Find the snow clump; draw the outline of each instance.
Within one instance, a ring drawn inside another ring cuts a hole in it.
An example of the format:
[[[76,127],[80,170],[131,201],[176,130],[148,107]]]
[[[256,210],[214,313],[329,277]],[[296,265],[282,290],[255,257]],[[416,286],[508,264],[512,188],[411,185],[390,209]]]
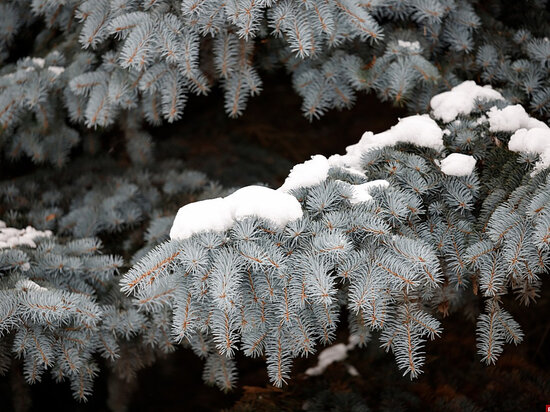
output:
[[[205,231],[225,231],[232,227],[235,221],[254,216],[268,220],[278,227],[283,228],[287,223],[301,218],[303,214],[300,203],[295,197],[282,191],[275,190],[261,186],[247,186],[224,198],[217,198],[190,203],[180,208],[173,223],[170,233],[170,238],[180,240],[188,238],[197,233]]]
[[[330,364],[344,360],[348,357],[348,352],[356,346],[359,340],[356,335],[350,335],[348,344],[341,343],[333,345],[321,351],[318,356],[318,364],[314,367],[308,368],[305,372],[306,375],[311,376],[317,376],[322,374]],[[355,373],[359,374],[355,368],[348,368],[349,373],[356,377]]]
[[[533,118],[528,115],[523,106],[518,104],[509,106],[499,110],[497,107],[492,107],[487,113],[490,125],[489,131],[494,132],[514,132],[519,129],[523,128],[527,129],[538,128],[548,128],[548,126],[543,122]]]
[[[65,71],[65,69],[64,67],[56,66],[49,66],[48,69],[48,71],[52,72],[55,76],[59,76],[61,74]]]
[[[474,81],[468,80],[454,87],[449,91],[441,93],[433,97],[430,102],[434,117],[448,123],[455,119],[459,114],[466,115],[470,113],[474,109],[476,100],[504,100],[504,97],[497,91],[488,86],[479,86]]]
[[[345,155],[334,155],[329,158],[329,165],[334,166],[347,167],[361,171],[361,158],[363,154],[371,150],[395,145],[399,143],[409,143],[419,146],[432,148],[438,150],[443,150],[443,132],[436,122],[426,114],[422,115],[414,115],[399,119],[399,122],[388,130],[375,134],[369,131],[365,132],[358,143],[347,147]]]
[[[540,155],[540,160],[536,163],[534,171],[535,173],[550,166],[550,128],[546,127],[547,128],[537,128],[527,129],[523,128],[516,131],[511,137],[508,146],[509,150],[516,152],[527,153],[534,153]]]
[[[440,168],[443,173],[447,175],[456,176],[468,176],[474,171],[476,163],[476,159],[472,156],[467,155],[458,153],[453,153],[441,160],[440,164]]]
[[[42,231],[37,230],[30,226],[28,226],[24,229],[19,229],[6,226],[5,222],[0,220],[0,249],[25,245],[36,249],[36,244],[33,240],[40,237],[49,237],[53,234],[50,230]]]
[[[389,182],[385,180],[374,180],[358,185],[354,185],[348,184],[352,190],[353,196],[349,200],[351,204],[356,204],[358,203],[371,201],[373,199],[370,193],[373,188],[379,188],[383,189],[389,187]]]
[[[329,168],[329,163],[326,157],[322,155],[316,155],[311,158],[312,159],[300,164],[295,165],[291,170],[283,185],[278,190],[286,192],[303,187],[310,187],[320,183],[327,179]]]

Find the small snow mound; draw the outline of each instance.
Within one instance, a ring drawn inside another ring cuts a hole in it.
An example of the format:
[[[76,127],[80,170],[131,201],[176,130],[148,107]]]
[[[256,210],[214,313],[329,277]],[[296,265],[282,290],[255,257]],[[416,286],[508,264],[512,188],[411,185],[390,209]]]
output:
[[[311,376],[317,376],[322,374],[331,363],[345,360],[347,357],[348,351],[354,348],[358,344],[359,340],[355,335],[350,335],[348,344],[341,343],[333,345],[321,351],[318,356],[318,364],[314,367],[308,368],[305,372],[306,375]],[[353,375],[353,371],[349,373]]]
[[[360,376],[360,374],[358,370],[352,365],[348,364],[347,366],[346,364],[346,369],[349,374],[354,377]]]
[[[49,66],[48,69],[48,71],[52,72],[55,76],[59,76],[61,74],[65,71],[65,69],[64,67],[56,66]]]
[[[187,204],[179,209],[170,231],[170,239],[185,239],[190,237],[194,234],[204,231],[223,231],[227,230],[232,226],[234,219],[230,208],[224,198],[207,199]]]
[[[521,104],[508,106],[502,109],[497,109],[496,107],[492,107],[487,113],[490,124],[490,131],[495,132],[514,132],[519,129],[523,128],[527,129],[538,128],[549,128],[546,124],[529,116]]]
[[[24,245],[29,247],[36,248],[36,244],[33,240],[40,237],[49,237],[53,234],[50,230],[42,231],[37,230],[30,226],[28,226],[24,229],[11,228],[6,226],[5,222],[0,220],[0,249],[5,248],[11,248]]]
[[[301,206],[297,199],[292,195],[265,187],[261,186],[249,186],[238,190],[225,199],[231,203],[235,220],[241,220],[250,216],[255,216],[266,219],[275,224],[277,227],[282,228],[289,222],[301,218],[303,214]]]
[[[16,289],[27,292],[28,291],[34,291],[32,292],[40,291],[44,292],[48,291],[48,289],[43,287],[32,281],[28,279],[22,279],[16,282],[15,289]]]
[[[511,137],[508,146],[509,150],[516,152],[527,153],[534,153],[540,155],[540,159],[535,166],[535,171],[544,169],[550,166],[550,128],[547,127],[543,128],[537,128],[527,129],[523,128],[516,131]]]
[[[376,180],[357,185],[350,185],[353,192],[353,196],[350,200],[350,203],[355,204],[372,200],[372,196],[370,194],[371,190],[376,187],[381,188],[385,188],[389,187],[389,182],[385,180]]]
[[[347,353],[348,349],[346,345],[342,343],[339,343],[321,351],[318,357],[318,364],[314,367],[308,368],[305,372],[306,375],[311,376],[317,376],[322,374],[329,365],[335,362],[345,360],[347,357]]]
[[[355,176],[364,178],[366,177],[364,172],[353,168],[342,166],[339,167],[348,173]],[[330,158],[329,160],[329,165],[330,163]]]
[[[440,167],[442,172],[447,175],[456,176],[467,176],[471,174],[474,170],[476,163],[476,161],[474,157],[468,155],[457,153],[452,153],[440,162]]]
[[[434,117],[448,123],[455,119],[460,114],[468,115],[474,109],[475,99],[486,100],[504,100],[503,96],[497,91],[488,86],[478,86],[475,82],[470,80],[462,83],[454,87],[449,91],[441,93],[433,97],[430,102]]]
[[[442,137],[443,133],[437,123],[426,114],[423,115],[414,115],[399,119],[398,124],[393,126],[386,131],[367,138],[365,143],[374,147],[391,146],[400,143],[409,143],[417,146],[430,147],[440,151],[443,147]]]
[[[303,187],[310,187],[320,183],[327,179],[329,168],[329,163],[325,156],[321,155],[316,155],[311,158],[312,159],[300,164],[295,165],[291,170],[283,185],[278,190],[286,192]]]
[[[41,68],[43,68],[45,63],[45,60],[42,58],[32,58],[31,61],[35,64]]]
[[[180,208],[170,231],[170,238],[182,240],[190,237],[194,234],[206,231],[225,231],[232,227],[235,221],[254,216],[268,220],[281,228],[289,222],[301,218],[303,214],[300,204],[296,198],[286,193],[261,186],[247,186],[224,198],[218,198],[200,201],[188,204]]]
[[[329,165],[350,167],[357,170],[361,170],[361,158],[363,154],[371,150],[388,146],[392,146],[399,143],[408,143],[424,147],[429,147],[440,151],[443,147],[443,132],[436,122],[426,114],[422,115],[414,115],[399,119],[399,122],[388,130],[381,133],[375,134],[369,131],[365,132],[358,143],[347,147],[345,155],[334,155],[329,158]]]
[[[480,125],[488,121],[488,120],[487,116],[483,115],[479,117],[476,121],[476,125]]]
[[[401,48],[402,47],[412,50],[410,51],[420,51],[420,43],[417,41],[411,42],[402,40],[398,40],[398,44]]]

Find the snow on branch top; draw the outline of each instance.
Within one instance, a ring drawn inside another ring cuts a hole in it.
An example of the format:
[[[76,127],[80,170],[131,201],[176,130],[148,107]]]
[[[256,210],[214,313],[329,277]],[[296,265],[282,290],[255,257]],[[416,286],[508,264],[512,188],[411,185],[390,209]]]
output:
[[[495,132],[514,132],[522,128],[528,129],[537,128],[547,128],[547,125],[543,122],[533,118],[528,115],[523,106],[516,104],[500,109],[494,106],[487,112],[488,119],[490,124],[490,131]]]
[[[537,154],[541,157],[539,161],[535,166],[535,172],[550,166],[550,128],[543,122],[529,116],[520,104],[508,106],[502,109],[492,107],[487,113],[490,124],[489,130],[495,132],[513,132],[508,145],[509,150],[516,152]]]
[[[406,48],[412,51],[419,52],[421,51],[421,47],[419,42],[417,41],[409,42],[411,41],[406,41],[399,39],[398,41],[398,45],[401,47]]]
[[[473,173],[476,163],[475,157],[459,153],[453,153],[440,161],[440,166],[441,172],[447,175],[456,176],[467,176]]]
[[[355,204],[372,200],[371,191],[375,188],[379,188],[383,189],[389,187],[390,183],[386,180],[379,179],[356,185],[352,185],[346,182],[347,185],[351,186],[351,190],[353,195],[349,200],[351,204]]]
[[[506,132],[513,133],[508,144],[508,149],[515,152],[536,154],[541,157],[535,166],[534,173],[550,166],[550,128],[542,121],[532,118],[520,104],[506,106],[501,109],[495,106],[491,107],[486,113],[490,132]],[[434,117],[447,123],[451,122],[459,115],[468,115],[474,109],[476,100],[505,100],[501,94],[489,86],[479,86],[473,81],[466,81],[454,87],[450,91],[439,94],[433,97],[430,102],[432,113]],[[454,166],[458,164],[455,159],[450,160],[446,167],[450,170],[455,170]],[[445,166],[442,162],[442,171]]]
[[[438,150],[443,150],[442,129],[426,114],[406,117],[399,120],[398,124],[381,133],[365,132],[358,143],[347,147],[347,155],[333,155],[328,159],[321,155],[315,155],[309,160],[293,167],[283,185],[277,190],[259,186],[249,186],[241,189],[226,198],[218,198],[192,203],[180,208],[173,224],[170,234],[171,239],[184,239],[202,231],[223,231],[229,229],[236,220],[254,216],[265,219],[282,228],[288,223],[302,217],[302,209],[297,199],[287,193],[300,188],[313,186],[326,180],[330,166],[341,167],[353,173],[362,174],[360,162],[363,154],[370,150],[400,143],[409,143]],[[369,192],[375,187],[386,188],[389,182],[379,180],[361,185],[354,185],[352,192],[354,196],[350,200],[353,204],[371,200]]]
[[[315,155],[309,160],[303,163],[295,165],[291,170],[283,185],[279,189],[280,191],[287,192],[302,187],[310,187],[323,181],[327,178],[329,169],[329,164],[326,158],[321,155]]]
[[[475,100],[504,100],[504,97],[497,91],[488,86],[479,86],[473,81],[466,81],[454,87],[450,91],[441,93],[433,97],[430,102],[434,117],[447,123],[451,122],[460,114],[465,115],[469,114],[475,107]]]
[[[539,155],[540,159],[535,166],[534,173],[550,166],[550,130],[547,126],[546,128],[539,128],[527,129],[523,128],[516,131],[512,136],[509,142],[509,150],[524,153],[534,153]]]
[[[361,158],[363,154],[371,150],[388,146],[392,146],[399,143],[410,143],[419,146],[432,148],[438,150],[443,150],[443,131],[428,114],[411,116],[399,119],[399,122],[388,130],[381,133],[375,134],[369,131],[365,132],[358,143],[347,147],[345,155],[334,155],[329,158],[329,163],[334,166],[348,167],[361,170]]]
[[[40,231],[30,226],[23,229],[19,229],[6,226],[5,222],[0,220],[0,249],[24,245],[34,248],[36,247],[35,239],[41,237],[50,237],[53,233],[48,230],[44,231]]]
[[[194,234],[205,231],[222,231],[230,229],[235,221],[254,216],[265,219],[282,228],[288,223],[302,217],[302,210],[300,204],[296,198],[289,194],[261,186],[247,186],[224,198],[216,198],[187,204],[179,209],[170,232],[170,238],[182,240],[190,237]]]
[[[202,231],[225,231],[232,227],[234,221],[253,216],[268,220],[281,229],[288,223],[301,218],[303,214],[301,206],[297,199],[289,193],[298,189],[314,186],[326,180],[331,167],[341,168],[350,173],[365,176],[362,167],[362,157],[366,152],[402,143],[407,143],[436,150],[442,154],[444,150],[443,131],[435,120],[427,114],[402,117],[395,126],[381,133],[365,132],[358,143],[348,146],[344,155],[334,154],[328,159],[321,155],[315,155],[309,160],[294,166],[282,186],[277,190],[259,186],[251,186],[240,189],[228,197],[202,201],[186,205],[179,210],[170,233],[171,239],[184,239]],[[540,154],[540,159],[534,171],[550,166],[550,128],[544,123],[529,116],[521,105],[511,105],[500,109],[494,105],[481,118],[489,122],[489,132],[512,132],[508,146],[510,151]],[[489,86],[480,86],[472,81],[466,81],[451,90],[434,96],[431,101],[433,117],[447,123],[455,120],[458,115],[468,115],[475,107],[476,101],[505,100],[500,93]],[[476,160],[473,156],[453,152],[438,162],[442,173],[452,176],[468,176],[474,172]],[[351,186],[351,203],[369,202],[372,198],[369,192],[376,187],[383,189],[389,185],[385,179]],[[485,123],[477,121],[479,126]]]

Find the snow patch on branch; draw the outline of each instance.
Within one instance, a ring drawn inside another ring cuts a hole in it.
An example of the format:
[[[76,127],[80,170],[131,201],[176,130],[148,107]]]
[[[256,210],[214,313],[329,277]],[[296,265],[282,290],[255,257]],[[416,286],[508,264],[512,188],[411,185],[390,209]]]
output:
[[[468,176],[474,171],[476,163],[476,159],[473,157],[468,155],[457,153],[453,153],[441,160],[440,164],[440,168],[443,173],[447,175],[456,176]]]
[[[38,292],[36,291],[47,292],[48,290],[49,289],[43,287],[32,281],[28,279],[21,279],[16,283],[15,288],[15,289],[20,290],[25,292],[30,291],[31,291]]]
[[[180,208],[173,223],[170,233],[170,238],[182,240],[188,238],[197,233],[207,231],[225,231],[232,227],[235,221],[254,216],[268,220],[281,229],[288,223],[302,217],[303,213],[300,204],[296,198],[289,194],[261,186],[247,186],[224,198],[217,198],[190,203]]]
[[[48,69],[48,71],[52,72],[55,76],[59,76],[61,74],[65,71],[65,69],[64,67],[56,66],[49,66]]]
[[[534,153],[539,155],[540,159],[535,166],[534,173],[550,166],[550,128],[546,127],[544,128],[535,128],[529,129],[523,128],[516,131],[511,137],[508,146],[509,150],[516,152],[527,153]]]
[[[366,177],[364,172],[353,168],[342,166],[340,166],[340,170],[341,169],[352,175],[356,175],[355,176],[364,178]]]
[[[490,124],[489,130],[493,132],[514,132],[519,129],[548,128],[548,126],[543,122],[529,116],[522,105],[516,104],[518,105],[513,105],[500,109],[493,107],[487,112],[487,114]]]
[[[265,219],[282,229],[287,223],[303,217],[303,211],[297,199],[288,193],[292,190],[314,186],[326,180],[331,166],[340,167],[354,174],[365,176],[361,168],[361,156],[371,150],[401,143],[407,143],[439,150],[443,149],[443,131],[431,117],[425,114],[405,117],[387,131],[375,135],[371,132],[365,132],[358,143],[347,147],[345,155],[333,155],[329,159],[321,155],[316,155],[306,162],[294,166],[282,186],[276,190],[258,186],[245,187],[226,197],[202,201],[188,204],[179,209],[170,232],[171,239],[185,239],[197,233],[205,231],[224,231],[230,229],[235,221],[252,216]],[[390,184],[386,181],[377,180],[359,185],[352,185],[353,197],[349,200],[353,204],[372,200],[370,193],[373,187],[385,188]]]
[[[32,63],[35,64],[41,68],[43,68],[45,63],[45,60],[42,58],[36,58],[36,57],[31,59]]]
[[[36,249],[36,244],[34,240],[41,237],[49,237],[53,234],[50,230],[42,231],[37,230],[30,226],[28,226],[24,229],[19,229],[6,226],[5,222],[0,220],[0,249],[7,248],[12,248],[18,246],[28,246]]]
[[[320,183],[327,179],[329,168],[329,163],[326,157],[322,155],[316,155],[311,158],[312,159],[300,164],[295,165],[291,170],[283,185],[278,190],[285,192],[304,187],[310,187]]]
[[[389,182],[385,180],[376,180],[357,185],[353,185],[343,181],[352,189],[353,197],[349,199],[350,203],[354,204],[371,201],[373,199],[370,193],[374,188],[378,188],[383,189],[389,187]]]
[[[264,186],[248,186],[238,190],[225,199],[230,202],[236,220],[241,220],[247,217],[256,216],[270,221],[280,228],[283,228],[287,223],[301,218],[303,214],[301,206],[297,199],[293,196]]]
[[[421,47],[420,48],[420,43],[417,41],[411,42],[402,40],[398,40],[398,45],[401,47],[409,49],[412,51],[420,51]]]
[[[388,130],[381,133],[375,134],[369,131],[365,132],[358,143],[347,147],[345,155],[334,155],[329,158],[329,164],[334,166],[349,167],[354,169],[361,170],[361,158],[363,154],[371,150],[388,146],[392,146],[401,143],[408,143],[424,147],[429,147],[438,150],[443,150],[443,132],[436,122],[426,114],[411,116],[399,119],[399,122]]]
[[[497,91],[488,86],[479,86],[474,81],[468,80],[454,87],[449,91],[441,93],[433,97],[430,102],[434,117],[448,123],[455,119],[460,114],[465,115],[469,114],[474,109],[476,100],[504,100],[504,97]]]
[[[357,345],[358,341],[357,337],[353,335],[350,335],[349,342],[348,344],[340,343],[329,347],[320,352],[318,356],[318,364],[314,367],[308,368],[305,372],[306,375],[311,376],[317,376],[322,374],[330,364],[345,360],[349,351]],[[356,377],[355,373],[359,374],[355,368],[348,368],[349,373]]]

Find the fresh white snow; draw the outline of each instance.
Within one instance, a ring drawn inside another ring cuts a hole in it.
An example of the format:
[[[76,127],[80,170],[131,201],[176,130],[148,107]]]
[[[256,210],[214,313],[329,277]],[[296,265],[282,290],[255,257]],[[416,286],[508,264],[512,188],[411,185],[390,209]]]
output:
[[[334,155],[329,158],[329,165],[352,168],[357,170],[361,170],[361,158],[363,154],[371,150],[388,146],[392,146],[398,143],[410,143],[418,146],[429,147],[440,151],[443,147],[443,132],[436,122],[426,114],[422,115],[414,115],[399,119],[399,122],[388,130],[381,133],[375,134],[369,131],[365,132],[358,143],[347,147],[345,155]]]
[[[497,109],[496,107],[492,107],[487,113],[490,125],[490,131],[495,132],[514,132],[519,129],[523,128],[527,129],[538,128],[548,128],[548,126],[543,122],[533,118],[528,115],[523,106],[518,104],[508,106],[502,109]]]
[[[331,166],[339,167],[351,173],[364,177],[364,173],[361,169],[361,159],[364,154],[372,150],[401,143],[408,143],[441,151],[444,147],[443,136],[448,130],[443,131],[428,114],[400,118],[396,125],[381,133],[375,134],[369,131],[365,132],[358,143],[348,146],[344,155],[333,155],[328,159],[321,155],[315,155],[309,160],[293,167],[283,185],[276,190],[261,186],[250,186],[243,188],[224,198],[206,200],[185,205],[178,212],[170,232],[171,239],[184,239],[202,231],[225,231],[232,227],[235,221],[252,216],[268,220],[280,228],[304,215],[297,199],[288,193],[294,189],[316,185],[326,180]],[[488,117],[482,116],[483,121],[489,121],[491,131],[515,131],[509,143],[509,149],[518,152],[538,153],[541,157],[536,169],[550,166],[550,128],[543,123],[530,117],[519,104],[501,109],[494,107],[487,113]],[[478,86],[472,81],[467,81],[447,92],[442,93],[432,98],[433,115],[447,122],[455,121],[457,114],[467,114],[473,109],[475,99],[504,99],[500,93],[487,86]],[[454,152],[439,162],[442,173],[453,176],[468,176],[475,170],[476,160],[471,156]],[[383,179],[356,185],[347,184],[352,188],[353,197],[349,200],[353,204],[370,201],[373,197],[369,194],[373,187],[388,187],[389,183]]]
[[[449,91],[441,93],[433,97],[430,102],[434,117],[447,123],[452,121],[460,114],[468,114],[474,109],[475,99],[484,100],[504,100],[503,96],[497,91],[488,86],[479,86],[474,81],[468,80],[454,87]]]
[[[488,120],[487,116],[483,115],[479,117],[476,121],[476,125],[479,125],[484,123],[488,121]]]
[[[443,173],[447,175],[458,176],[467,176],[471,174],[474,170],[476,163],[476,161],[474,157],[468,155],[457,153],[453,153],[441,160],[440,164],[440,168]]]
[[[308,368],[305,372],[306,375],[311,376],[317,376],[322,374],[331,363],[346,360],[348,351],[352,349],[357,345],[358,341],[357,337],[353,335],[350,335],[348,344],[340,343],[326,348],[319,353],[318,358],[318,364],[314,367]],[[354,368],[350,371],[348,367],[348,372],[354,376],[354,373],[358,371]]]
[[[205,231],[224,231],[232,227],[235,221],[248,217],[254,216],[268,220],[281,228],[291,221],[301,218],[303,214],[300,203],[295,197],[287,193],[260,186],[247,186],[224,198],[216,198],[187,204],[179,209],[170,232],[170,239],[185,239],[197,233]]]
[[[359,371],[352,365],[348,364],[347,363],[346,368],[347,372],[352,376],[356,377],[360,375]]]
[[[179,209],[170,231],[170,239],[185,239],[190,237],[194,234],[204,231],[224,231],[230,228],[234,221],[233,215],[229,204],[222,198],[216,198],[189,203]]]
[[[43,58],[32,58],[31,61],[35,64],[42,68],[44,67],[45,61]]]
[[[353,175],[360,177],[365,178],[365,174],[364,172],[353,168],[342,166],[340,166],[340,168]]]
[[[49,66],[48,69],[48,71],[52,72],[54,75],[58,76],[63,73],[65,69],[64,67],[56,66]]]
[[[274,223],[277,227],[282,228],[289,222],[301,218],[303,214],[301,206],[297,199],[292,195],[263,186],[248,186],[238,190],[226,198],[226,201],[230,202],[233,212],[235,220],[240,220],[247,217],[254,216],[266,219]]]
[[[30,226],[28,226],[24,229],[19,229],[6,226],[5,222],[0,220],[0,249],[5,248],[10,248],[23,245],[35,248],[36,246],[34,239],[41,237],[50,237],[52,233],[50,230],[42,231],[37,230]]]
[[[305,372],[306,375],[313,376],[317,376],[322,374],[329,365],[335,362],[341,361],[347,358],[347,354],[348,350],[347,345],[343,343],[340,343],[329,347],[320,352],[318,356],[318,364],[314,367],[308,368]]]
[[[498,109],[493,106],[487,113],[488,119],[490,123],[490,131],[497,132],[513,132],[508,145],[509,150],[522,153],[532,153],[540,155],[540,159],[535,166],[534,173],[550,166],[550,129],[547,124],[534,118],[530,117],[522,106],[518,104],[508,106],[502,109]]]
[[[28,279],[20,279],[15,285],[15,289],[21,290],[24,291],[38,291],[47,292],[48,290],[47,288],[43,287],[32,281]]]
[[[328,161],[324,155],[316,155],[311,158],[312,159],[300,164],[295,165],[291,170],[283,185],[278,190],[286,192],[302,187],[310,187],[322,182],[322,181],[326,180],[330,166]]]
[[[516,131],[511,137],[508,146],[509,150],[516,152],[529,153],[535,153],[540,155],[540,159],[535,166],[535,172],[550,166],[550,128],[546,127],[544,128],[537,128],[527,129],[523,128]]]
[[[355,204],[372,200],[372,196],[370,194],[371,190],[376,187],[381,188],[385,188],[389,187],[389,182],[385,180],[376,180],[357,185],[353,185],[349,184],[353,192],[353,197],[350,199],[350,203]]]
[[[224,231],[230,228],[236,220],[254,216],[268,220],[281,228],[289,222],[301,218],[303,214],[300,204],[296,198],[287,193],[292,190],[303,187],[310,187],[326,180],[331,166],[337,166],[359,176],[365,176],[360,166],[361,156],[367,151],[400,143],[407,143],[443,150],[443,132],[434,120],[427,115],[415,115],[399,119],[398,123],[386,131],[375,135],[371,132],[365,132],[358,143],[347,147],[345,155],[334,155],[329,159],[321,155],[316,155],[306,162],[294,166],[282,186],[276,190],[258,186],[245,187],[226,197],[192,203],[182,207],[178,212],[170,232],[171,239],[184,239],[203,231]],[[358,185],[351,185],[353,191],[352,204],[371,200],[370,192],[374,186],[386,187],[390,184],[386,181],[379,180]]]
[[[398,44],[401,48],[402,47],[412,50],[410,51],[420,51],[420,45],[418,41],[411,42],[402,40],[398,40]]]

